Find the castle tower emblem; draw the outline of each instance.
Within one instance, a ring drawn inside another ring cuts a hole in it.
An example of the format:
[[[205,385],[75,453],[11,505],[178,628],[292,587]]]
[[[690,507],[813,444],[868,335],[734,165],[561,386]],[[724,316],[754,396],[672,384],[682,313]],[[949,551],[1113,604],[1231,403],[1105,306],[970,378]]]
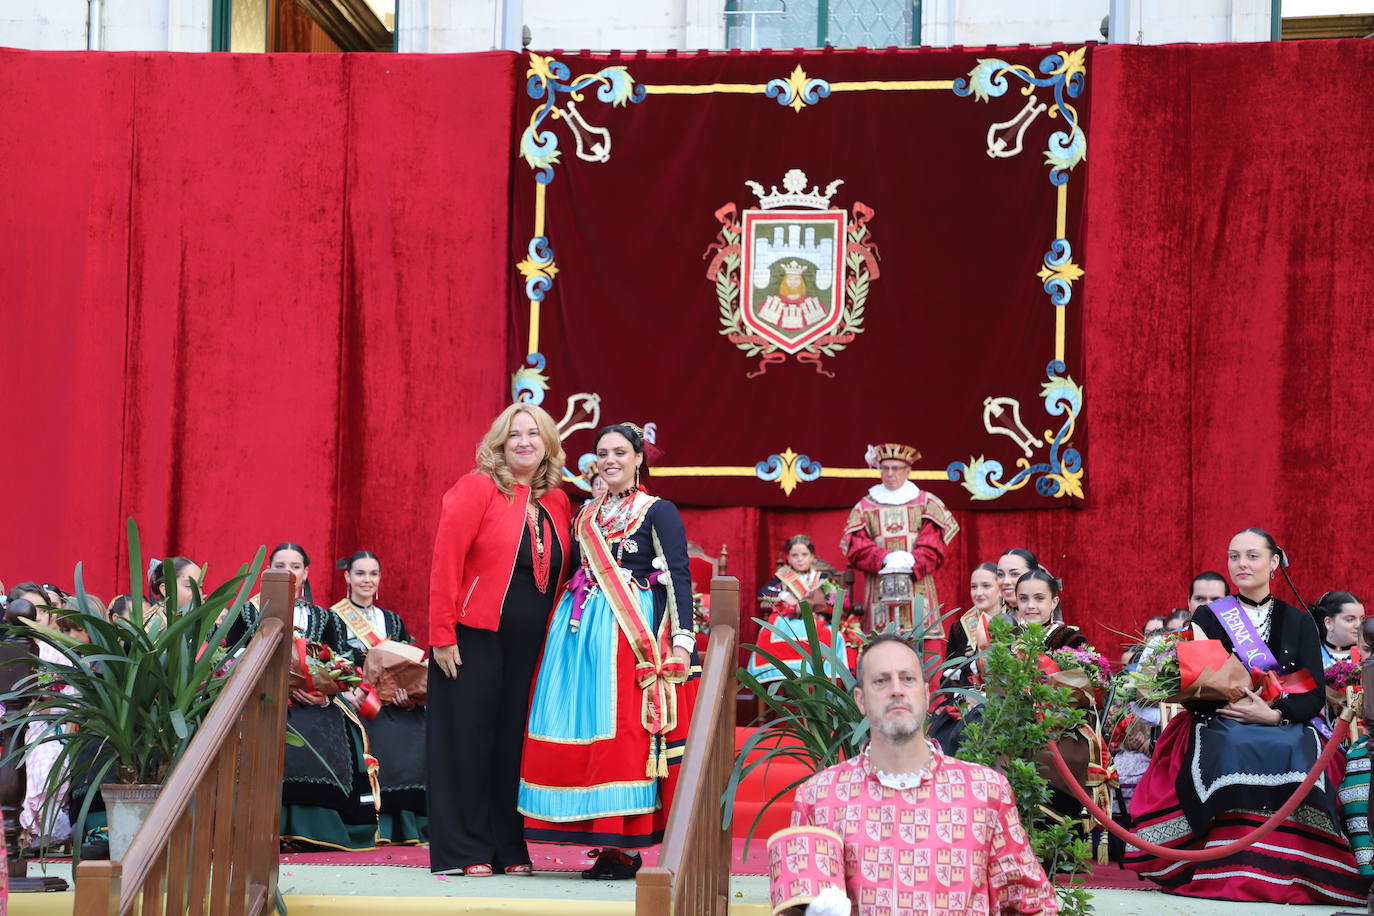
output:
[[[831,375],[820,363],[822,356],[834,356],[862,333],[862,308],[870,280],[878,276],[876,253],[865,225],[874,210],[855,202],[852,214],[830,204],[843,180],[831,181],[822,193],[799,168],[785,173],[781,191],[773,185],[767,193],[759,182],[745,181],[758,200],[757,206],[736,214],[733,203],[722,207],[716,214],[723,227],[713,248],[716,253],[706,276],[717,286],[724,335],[750,356],[761,356],[753,377],[792,354],[800,361],[814,364],[820,373]]]

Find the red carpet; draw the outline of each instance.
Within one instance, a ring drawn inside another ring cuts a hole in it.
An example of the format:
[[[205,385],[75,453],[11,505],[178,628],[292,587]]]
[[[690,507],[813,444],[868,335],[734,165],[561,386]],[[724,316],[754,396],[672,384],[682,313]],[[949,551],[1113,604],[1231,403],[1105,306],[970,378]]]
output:
[[[376,866],[381,865],[429,868],[429,848],[409,846],[405,847],[384,847],[369,851],[353,852],[336,851],[283,854],[280,859],[282,865]],[[578,871],[591,866],[586,847],[545,844],[529,844],[534,868],[543,871]],[[751,843],[747,857],[743,851],[744,841],[736,838],[733,842],[731,873],[739,875],[765,875],[767,871],[767,855],[765,845],[762,841]],[[658,864],[659,846],[642,852],[646,866]]]
[[[394,866],[429,868],[429,853],[426,847],[384,847],[373,851],[351,852],[340,851],[282,854],[281,865]],[[535,869],[545,871],[578,871],[591,866],[584,847],[545,844],[530,844]],[[1091,889],[1152,889],[1155,885],[1141,879],[1134,873],[1120,868],[1114,864],[1096,865],[1084,885]],[[767,875],[767,857],[765,843],[761,841],[751,843],[747,856],[743,853],[744,840],[736,838],[733,842],[731,873],[737,875]],[[658,863],[659,847],[642,852],[646,866]]]
[[[1135,873],[1120,867],[1114,863],[1107,864],[1095,864],[1091,873],[1086,879],[1084,886],[1093,889],[1155,890],[1158,886],[1141,878]]]

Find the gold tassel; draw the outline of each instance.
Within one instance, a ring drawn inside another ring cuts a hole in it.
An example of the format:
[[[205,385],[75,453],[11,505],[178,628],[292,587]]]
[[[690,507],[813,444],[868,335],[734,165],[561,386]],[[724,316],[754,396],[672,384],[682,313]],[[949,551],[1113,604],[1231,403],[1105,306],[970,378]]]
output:
[[[1109,863],[1109,833],[1104,827],[1100,834],[1100,841],[1097,845],[1096,859],[1097,863],[1104,865]],[[1095,823],[1089,818],[1085,818],[1083,825],[1084,833],[1091,843],[1092,831]]]
[[[655,740],[656,736],[651,735],[650,740],[648,758],[646,764],[645,774],[646,778],[654,778],[657,772]]]
[[[657,773],[658,778],[666,779],[668,775],[668,753],[666,740],[661,735],[659,738],[659,751]]]

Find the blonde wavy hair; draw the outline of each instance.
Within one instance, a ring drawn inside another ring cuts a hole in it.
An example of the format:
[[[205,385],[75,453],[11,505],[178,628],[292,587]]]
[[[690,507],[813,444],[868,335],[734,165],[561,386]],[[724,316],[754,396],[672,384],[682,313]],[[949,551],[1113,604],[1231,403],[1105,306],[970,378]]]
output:
[[[475,456],[476,470],[491,477],[500,491],[509,497],[513,496],[516,483],[514,476],[505,463],[504,449],[515,415],[526,412],[533,420],[546,449],[545,457],[536,470],[531,485],[534,497],[539,498],[560,486],[566,457],[556,425],[548,413],[538,405],[521,402],[508,406],[496,417],[487,433],[478,445]]]

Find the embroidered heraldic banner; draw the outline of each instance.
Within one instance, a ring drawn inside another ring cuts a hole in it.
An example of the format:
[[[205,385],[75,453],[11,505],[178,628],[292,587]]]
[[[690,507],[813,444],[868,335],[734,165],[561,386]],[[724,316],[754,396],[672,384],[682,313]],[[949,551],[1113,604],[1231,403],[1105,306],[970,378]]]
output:
[[[864,463],[865,445],[897,439],[920,450],[913,479],[955,507],[1019,508],[1080,506],[1086,495],[1079,309],[1085,283],[1081,251],[1089,48],[964,51],[804,52],[755,56],[527,56],[526,83],[517,94],[518,163],[513,177],[512,393],[589,427],[567,437],[571,472],[588,462],[593,424],[629,420],[645,426],[663,454],[654,471],[654,492],[688,505],[847,506],[877,477]]]

